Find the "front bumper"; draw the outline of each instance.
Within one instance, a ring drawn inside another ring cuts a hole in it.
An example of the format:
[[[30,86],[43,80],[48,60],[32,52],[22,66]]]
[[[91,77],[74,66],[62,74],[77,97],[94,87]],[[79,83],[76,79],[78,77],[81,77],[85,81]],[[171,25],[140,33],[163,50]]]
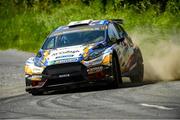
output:
[[[47,90],[52,89],[56,89],[60,87],[60,86],[73,85],[84,83],[94,82],[97,81],[102,80],[106,80],[110,78],[111,76],[111,66],[107,65],[100,65],[92,66],[88,68],[81,63],[66,63],[68,64],[63,64],[53,65],[46,67],[42,73],[43,74],[35,75],[26,75],[26,91],[29,92],[30,92],[35,89],[42,90],[46,89]]]

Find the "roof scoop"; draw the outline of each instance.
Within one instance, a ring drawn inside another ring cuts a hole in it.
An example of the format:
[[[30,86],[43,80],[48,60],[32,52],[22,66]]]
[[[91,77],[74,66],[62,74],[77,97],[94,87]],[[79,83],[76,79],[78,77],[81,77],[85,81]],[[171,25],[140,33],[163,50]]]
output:
[[[69,23],[68,26],[69,27],[81,26],[85,25],[89,25],[92,21],[93,20],[85,20],[81,21],[74,21]]]

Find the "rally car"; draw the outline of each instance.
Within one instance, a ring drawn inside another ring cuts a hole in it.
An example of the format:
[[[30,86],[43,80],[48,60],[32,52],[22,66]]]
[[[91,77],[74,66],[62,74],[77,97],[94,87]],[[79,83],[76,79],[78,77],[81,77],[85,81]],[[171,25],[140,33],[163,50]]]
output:
[[[25,71],[26,91],[34,95],[39,94],[46,90],[57,89],[62,87],[60,86],[71,85],[75,85],[83,83],[91,83],[100,81],[103,82],[111,81],[107,84],[116,87],[120,87],[122,84],[122,77],[129,77],[132,82],[139,82],[143,81],[144,68],[142,55],[139,47],[134,44],[129,36],[122,26],[123,20],[121,19],[113,19],[109,20],[90,20],[76,21],[72,22],[65,26],[61,26],[56,29],[51,33],[48,36],[36,56],[28,59],[25,64]]]

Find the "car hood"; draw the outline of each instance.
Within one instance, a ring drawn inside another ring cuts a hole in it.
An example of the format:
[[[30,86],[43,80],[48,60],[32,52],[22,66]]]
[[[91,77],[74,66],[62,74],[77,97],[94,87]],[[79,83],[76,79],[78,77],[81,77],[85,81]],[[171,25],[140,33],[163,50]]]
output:
[[[56,64],[66,63],[73,62],[79,62],[83,60],[83,56],[88,53],[90,49],[92,49],[94,45],[92,44],[90,45],[81,45],[65,47],[54,49],[46,50],[42,50],[42,48],[39,52],[41,53],[41,57],[37,57],[35,58],[39,60],[37,61],[41,61],[45,67],[46,66]]]
[[[78,45],[80,46],[74,46],[68,47],[58,48],[54,50],[50,50],[50,52],[48,56],[46,57],[50,60],[54,60],[67,58],[66,59],[68,58],[72,58],[81,57],[84,51],[82,50],[87,46]]]

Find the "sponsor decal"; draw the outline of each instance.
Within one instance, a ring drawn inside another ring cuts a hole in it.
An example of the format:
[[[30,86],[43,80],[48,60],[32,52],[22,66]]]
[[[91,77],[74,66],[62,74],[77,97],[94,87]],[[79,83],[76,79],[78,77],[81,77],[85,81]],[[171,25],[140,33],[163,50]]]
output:
[[[88,54],[93,52],[92,47],[93,49],[93,45],[89,46],[88,46],[83,49],[84,53],[83,56],[84,58],[88,56]]]
[[[76,62],[78,61],[78,58],[73,58],[69,59],[64,59],[55,61],[56,64],[63,63]]]
[[[62,74],[58,76],[60,77],[58,78],[70,77],[70,74]]]
[[[73,50],[75,51],[69,50],[65,51],[63,51],[51,54],[53,55],[51,56],[56,56],[61,54],[72,53],[72,54],[80,52],[79,50]]]
[[[103,69],[103,67],[101,66],[96,67],[90,68],[86,71],[90,74],[102,71]]]
[[[85,66],[89,67],[100,64],[102,61],[102,57],[99,57],[90,61],[82,61],[82,62]]]
[[[100,30],[100,28],[99,27],[95,27],[93,28],[81,28],[76,30],[72,30],[70,29],[66,31],[61,31],[53,34],[50,36],[54,36],[61,35],[71,33],[78,32],[89,31]]]
[[[75,55],[64,55],[56,57],[56,59],[60,58],[73,57]]]

